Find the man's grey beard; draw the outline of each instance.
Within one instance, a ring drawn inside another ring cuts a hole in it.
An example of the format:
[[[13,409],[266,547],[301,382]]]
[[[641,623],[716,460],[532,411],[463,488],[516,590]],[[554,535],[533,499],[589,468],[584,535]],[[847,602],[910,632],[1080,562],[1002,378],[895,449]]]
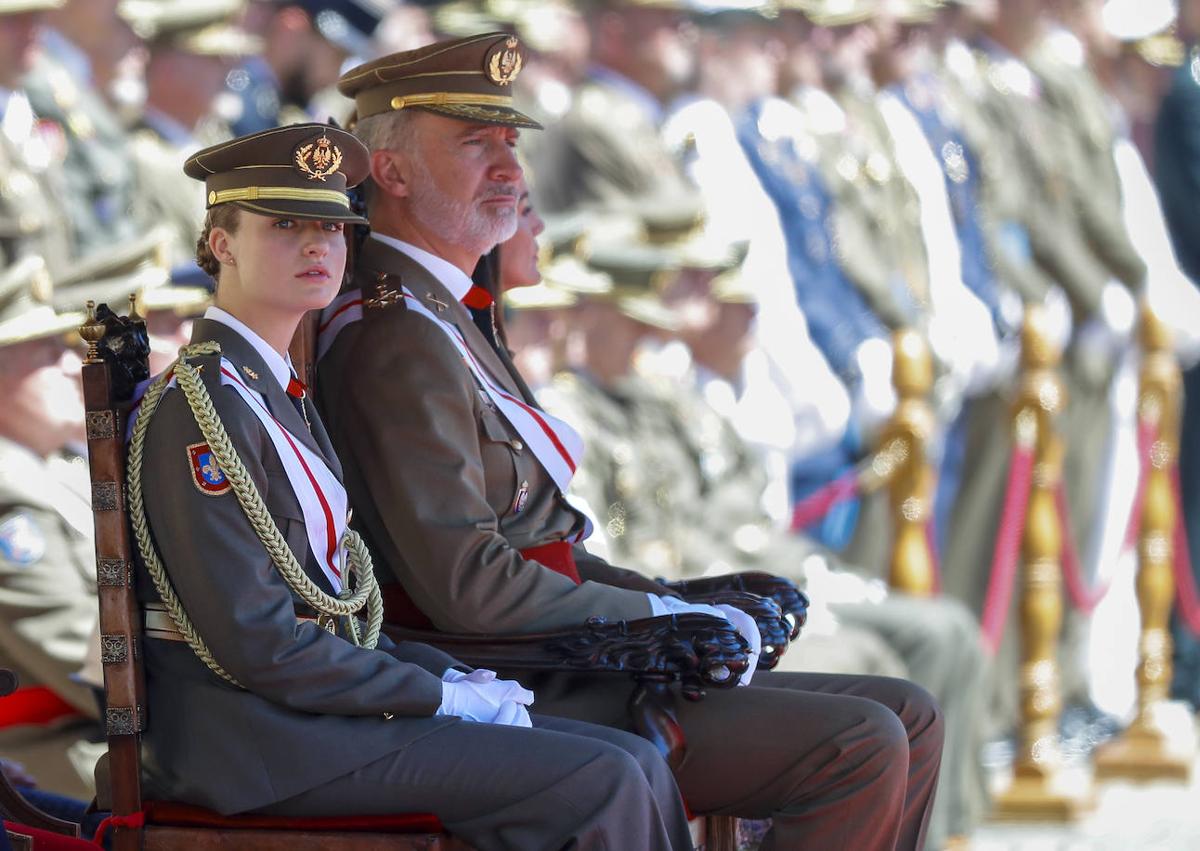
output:
[[[515,205],[511,208],[495,208],[493,215],[469,202],[460,202],[439,191],[426,165],[418,158],[414,162],[410,209],[414,218],[422,225],[454,245],[477,252],[481,256],[514,235],[518,226]],[[517,195],[513,186],[504,186],[504,194]]]

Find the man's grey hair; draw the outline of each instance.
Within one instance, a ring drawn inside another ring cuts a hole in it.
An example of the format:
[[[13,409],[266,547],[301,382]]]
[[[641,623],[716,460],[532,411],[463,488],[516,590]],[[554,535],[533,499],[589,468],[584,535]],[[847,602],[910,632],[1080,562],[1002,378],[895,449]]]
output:
[[[378,150],[399,149],[413,150],[416,144],[416,116],[411,110],[393,110],[359,119],[355,125],[352,132],[372,153]],[[372,205],[375,188],[369,176],[363,183],[363,190],[369,212]]]

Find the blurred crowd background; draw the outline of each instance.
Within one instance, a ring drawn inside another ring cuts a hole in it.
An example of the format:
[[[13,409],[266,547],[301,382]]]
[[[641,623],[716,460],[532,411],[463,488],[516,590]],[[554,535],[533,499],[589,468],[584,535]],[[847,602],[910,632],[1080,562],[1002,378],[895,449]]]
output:
[[[1062,355],[1069,534],[1091,581],[1102,584],[1130,560],[1125,535],[1138,481],[1136,419],[1139,307],[1147,303],[1170,330],[1189,396],[1180,445],[1183,503],[1195,565],[1200,558],[1200,300],[1200,2],[1163,0],[475,0],[0,0],[0,621],[0,659],[85,713],[96,713],[77,673],[96,619],[76,343],[44,332],[74,327],[88,298],[118,306],[132,295],[149,323],[158,369],[170,362],[212,286],[193,260],[206,199],[181,166],[195,150],[230,137],[308,119],[353,126],[352,103],[336,92],[338,75],[364,60],[454,37],[505,30],[521,40],[528,58],[512,79],[518,107],[546,129],[523,131],[518,145],[527,184],[519,209],[522,226],[490,273],[504,293],[503,335],[540,401],[582,431],[589,449],[572,494],[596,521],[590,547],[627,566],[672,579],[751,568],[786,574],[805,584],[815,605],[789,665],[908,676],[935,692],[947,710],[947,754],[931,848],[969,834],[987,808],[983,742],[1005,743],[1018,719],[1014,625],[993,662],[978,637],[1004,496],[1023,327],[1030,320]],[[886,493],[837,491],[870,464],[905,391],[899,362],[918,364],[915,382],[931,403],[927,450],[937,481],[912,508],[928,521],[942,593],[922,600],[887,586],[892,529]],[[1066,741],[1085,751],[1113,732],[1132,706],[1137,614],[1130,579],[1093,613],[1068,617],[1060,654]],[[1200,708],[1200,644],[1176,628],[1173,694]],[[59,566],[39,585],[30,567],[50,560]],[[793,530],[794,509],[827,503]],[[73,740],[72,764],[88,763]]]

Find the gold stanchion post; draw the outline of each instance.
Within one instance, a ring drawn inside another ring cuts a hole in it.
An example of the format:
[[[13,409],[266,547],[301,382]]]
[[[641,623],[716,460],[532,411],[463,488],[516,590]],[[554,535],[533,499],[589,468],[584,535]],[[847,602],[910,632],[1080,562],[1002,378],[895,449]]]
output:
[[[1068,784],[1060,766],[1058,722],[1062,707],[1057,656],[1063,613],[1060,560],[1063,539],[1055,496],[1062,470],[1064,448],[1055,423],[1065,404],[1065,390],[1056,370],[1061,354],[1047,337],[1045,315],[1039,306],[1027,307],[1022,335],[1022,375],[1015,410],[1015,438],[1035,446],[1035,464],[1022,543],[1023,562],[1019,590],[1021,660],[1019,676],[1020,712],[1017,753],[1012,784],[996,798],[993,817],[1008,820],[1072,820],[1090,803],[1090,782]]]
[[[893,340],[893,382],[898,400],[896,411],[883,432],[874,472],[887,482],[893,523],[893,537],[889,576],[890,587],[912,595],[925,596],[932,594],[934,586],[934,569],[927,531],[932,509],[933,472],[928,461],[927,446],[935,428],[935,419],[929,400],[933,385],[933,367],[928,345],[919,333],[909,328],[895,333]]]
[[[1164,727],[1161,712],[1167,702],[1172,674],[1172,641],[1169,630],[1169,618],[1176,593],[1171,561],[1175,557],[1173,542],[1177,513],[1171,473],[1177,451],[1180,422],[1181,377],[1168,330],[1147,305],[1143,305],[1140,331],[1143,355],[1140,377],[1139,419],[1155,428],[1154,441],[1150,450],[1150,468],[1142,472],[1145,478],[1138,549],[1137,599],[1140,615],[1139,662],[1136,672],[1138,691],[1136,718],[1121,736],[1096,750],[1096,775],[1102,779],[1125,778],[1140,780],[1165,779],[1189,780],[1194,737],[1186,734],[1174,742]]]

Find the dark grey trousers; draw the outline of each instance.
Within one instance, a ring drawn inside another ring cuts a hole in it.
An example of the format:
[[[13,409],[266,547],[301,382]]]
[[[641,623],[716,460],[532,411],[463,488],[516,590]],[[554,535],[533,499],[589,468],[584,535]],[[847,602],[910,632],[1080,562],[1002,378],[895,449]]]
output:
[[[689,851],[692,847],[686,814],[675,782],[665,762],[650,743],[628,732],[565,719],[534,716],[534,729],[464,722],[423,737],[405,748],[345,776],[264,809],[265,813],[290,816],[368,815],[413,812],[434,812],[451,832],[482,851],[559,851],[563,849],[618,851]]]
[[[914,851],[923,847],[938,778],[944,737],[942,714],[929,693],[905,680],[864,676],[763,672],[755,675],[752,686],[710,691],[702,702],[677,701],[677,713],[688,743],[687,755],[675,777],[692,812],[774,820],[763,850],[812,848],[824,851]],[[629,723],[624,704],[631,691],[629,684],[602,677],[542,677],[533,685],[540,710],[622,727]]]

